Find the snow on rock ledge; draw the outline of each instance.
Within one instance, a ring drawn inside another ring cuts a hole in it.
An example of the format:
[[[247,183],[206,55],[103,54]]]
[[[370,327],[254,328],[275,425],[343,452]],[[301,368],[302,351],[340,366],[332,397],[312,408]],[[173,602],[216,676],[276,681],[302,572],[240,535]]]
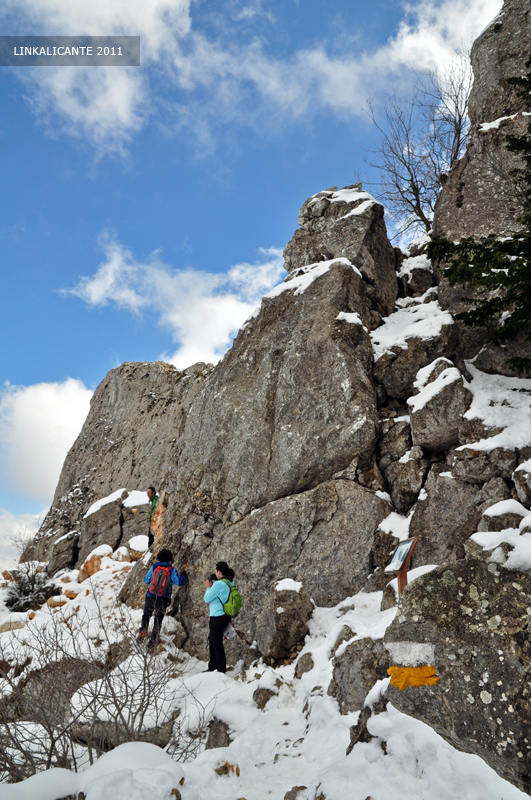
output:
[[[367,288],[373,308],[384,316],[392,312],[398,291],[396,272],[395,253],[387,238],[382,205],[356,185],[338,190],[334,188],[320,192],[304,202],[299,214],[299,227],[284,250],[285,266],[290,273],[307,265],[343,257],[359,268],[367,284]]]

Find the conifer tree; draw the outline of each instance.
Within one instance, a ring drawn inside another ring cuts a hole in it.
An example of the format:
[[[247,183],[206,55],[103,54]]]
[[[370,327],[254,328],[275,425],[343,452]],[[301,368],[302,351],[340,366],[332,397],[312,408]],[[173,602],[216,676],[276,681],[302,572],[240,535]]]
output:
[[[518,219],[523,229],[518,233],[506,238],[498,238],[493,234],[475,241],[472,236],[455,243],[442,236],[434,237],[428,248],[428,255],[453,286],[457,285],[475,290],[473,297],[462,298],[473,306],[470,310],[458,315],[466,324],[482,326],[498,325],[489,338],[498,343],[522,332],[527,340],[531,341],[531,121],[523,135],[506,135],[505,147],[521,157],[521,164],[510,172],[517,192],[522,199],[523,210]],[[528,104],[531,96],[531,57],[526,64],[528,74],[508,79],[508,83],[517,87],[518,95]],[[507,360],[510,366],[521,373],[531,374],[531,358],[516,356]]]

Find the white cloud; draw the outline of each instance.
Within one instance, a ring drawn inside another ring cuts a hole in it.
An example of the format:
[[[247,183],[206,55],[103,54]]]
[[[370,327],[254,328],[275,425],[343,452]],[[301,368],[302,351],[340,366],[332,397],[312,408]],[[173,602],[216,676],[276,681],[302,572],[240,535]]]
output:
[[[134,68],[77,67],[61,68],[17,69],[17,75],[25,84],[28,99],[35,113],[51,134],[66,133],[77,138],[86,137],[96,148],[99,154],[123,150],[133,135],[140,130],[152,111],[147,70]],[[129,0],[125,2],[94,0],[86,3],[67,0],[3,0],[0,15],[7,22],[10,34],[35,35],[141,35],[141,60],[147,67],[156,63],[159,74],[179,39],[186,36],[190,30],[190,0]]]
[[[498,13],[502,6],[504,0],[447,0],[441,3],[430,0],[422,0],[407,5],[407,17],[400,25],[397,35],[379,52],[377,60],[389,58],[396,67],[404,67],[416,70],[433,70],[454,51],[470,45],[473,41]]]
[[[89,409],[89,404],[92,393],[78,380],[70,378],[61,383],[44,383],[27,386],[13,386],[8,383],[0,394],[0,442],[1,466],[5,481],[11,490],[46,504],[51,502],[65,456],[80,431]]]
[[[142,309],[156,314],[159,324],[169,330],[179,347],[173,355],[162,356],[181,369],[199,361],[217,362],[230,344],[232,337],[260,301],[262,296],[279,281],[284,273],[282,251],[276,248],[261,249],[258,263],[243,263],[233,266],[226,274],[186,269],[174,269],[163,263],[155,252],[146,262],[138,262],[131,252],[109,234],[104,234],[99,240],[106,255],[93,277],[83,277],[74,289],[63,290],[65,294],[77,296],[92,306],[103,306],[112,303],[136,315]]]
[[[273,56],[267,36],[277,23],[262,1],[230,2],[216,13],[207,5],[181,0],[131,0],[127,3],[94,0],[90,3],[74,3],[70,0],[4,0],[2,13],[24,32],[53,33],[74,31],[92,34],[142,35],[142,68],[84,68],[19,70],[19,77],[25,80],[29,98],[38,117],[54,130],[89,139],[100,153],[123,150],[148,119],[173,119],[176,130],[190,132],[202,148],[212,147],[217,126],[235,122],[265,132],[278,131],[291,122],[324,112],[347,118],[362,114],[365,97],[399,79],[409,69],[434,69],[454,48],[470,42],[500,10],[503,0],[422,0],[405,6],[404,17],[395,35],[386,43],[370,51],[346,41],[338,43],[337,37],[312,49],[297,48],[287,57]],[[217,13],[215,24],[205,15]]]
[[[9,512],[4,509],[0,508],[0,572],[6,569],[13,567],[18,561],[21,551],[21,544],[28,541],[35,536],[44,517],[44,512],[41,514],[34,514],[24,513],[19,515],[15,515]]]
[[[138,72],[126,72],[118,68],[105,67],[93,68],[73,67],[56,69],[47,67],[23,72],[21,77],[28,92],[28,102],[39,120],[54,139],[60,134],[66,134],[78,139],[87,138],[95,148],[99,156],[105,153],[124,153],[134,134],[141,130],[150,114],[149,89],[145,76]]]

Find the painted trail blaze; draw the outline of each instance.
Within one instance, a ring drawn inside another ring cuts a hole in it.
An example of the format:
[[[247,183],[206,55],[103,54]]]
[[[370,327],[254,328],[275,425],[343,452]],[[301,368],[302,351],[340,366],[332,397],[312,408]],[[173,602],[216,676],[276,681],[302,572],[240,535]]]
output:
[[[439,676],[437,676],[435,667],[428,665],[415,667],[404,667],[392,666],[387,671],[391,678],[391,684],[395,687],[402,691],[409,686],[416,686],[435,685],[439,680]]]

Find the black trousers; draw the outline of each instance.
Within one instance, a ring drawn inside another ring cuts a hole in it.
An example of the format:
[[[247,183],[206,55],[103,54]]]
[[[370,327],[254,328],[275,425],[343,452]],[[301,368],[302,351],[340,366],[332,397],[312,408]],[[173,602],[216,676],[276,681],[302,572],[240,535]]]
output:
[[[170,597],[152,597],[146,596],[141,625],[142,630],[147,633],[151,616],[154,615],[154,623],[151,638],[154,641],[158,640],[163,619],[167,608],[170,602]]]
[[[230,617],[224,613],[222,616],[209,617],[209,657],[208,670],[211,671],[217,670],[219,672],[226,673],[226,659],[223,642],[223,633],[230,621]]]

